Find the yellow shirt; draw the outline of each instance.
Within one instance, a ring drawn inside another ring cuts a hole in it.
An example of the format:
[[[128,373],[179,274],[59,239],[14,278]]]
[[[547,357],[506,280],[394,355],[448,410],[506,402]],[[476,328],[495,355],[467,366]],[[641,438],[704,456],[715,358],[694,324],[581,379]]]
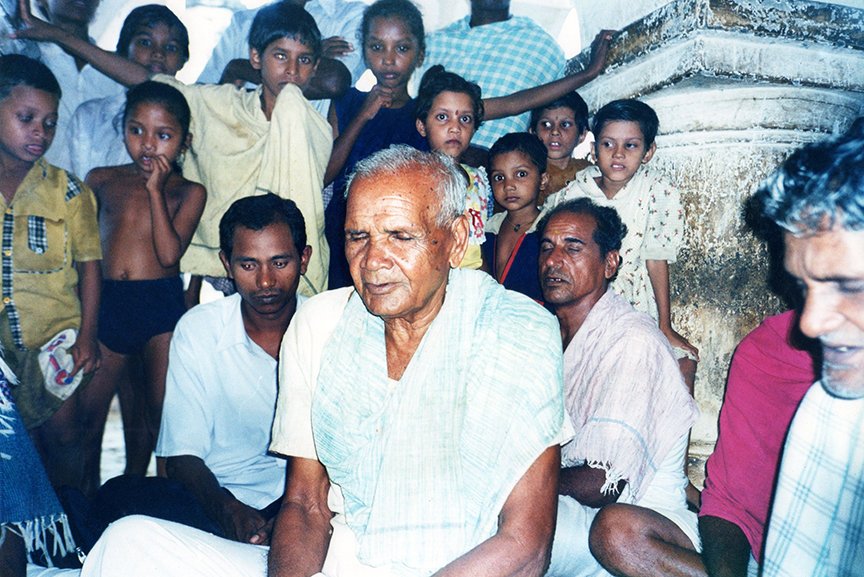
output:
[[[207,202],[199,225],[181,262],[182,271],[203,275],[226,276],[218,256],[219,246],[218,224],[223,214],[234,201],[244,197],[271,192],[295,202],[305,218],[308,244],[313,248],[304,283],[300,282],[300,293],[311,295],[326,289],[329,251],[324,235],[324,208],[321,193],[324,173],[332,148],[332,129],[296,86],[287,85],[278,96],[270,122],[261,110],[260,89],[253,91],[239,90],[232,85],[186,85],[169,76],[157,75],[154,80],[172,85],[184,94],[192,113],[191,125],[192,143],[183,167],[184,177],[202,183],[207,190]]]
[[[91,190],[74,176],[39,159],[18,187],[11,204],[4,203],[2,246],[2,278],[0,284],[2,295],[2,308],[8,315],[16,348],[38,349],[65,328],[80,328],[81,309],[77,291],[79,278],[74,263],[101,259],[95,197]]]

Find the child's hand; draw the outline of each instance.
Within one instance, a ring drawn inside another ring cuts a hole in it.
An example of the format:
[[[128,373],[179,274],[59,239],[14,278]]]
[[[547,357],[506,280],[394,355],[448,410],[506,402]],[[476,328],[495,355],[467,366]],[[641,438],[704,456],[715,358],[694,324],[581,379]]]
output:
[[[15,31],[12,36],[21,39],[28,39],[38,41],[54,41],[59,28],[39,18],[35,17],[32,13],[29,0],[18,0],[19,16],[24,27]]]
[[[329,58],[338,58],[354,51],[354,46],[344,38],[338,36],[334,36],[322,40],[321,47],[321,56]]]
[[[670,327],[668,328],[661,328],[661,330],[668,340],[673,348],[680,348],[686,350],[696,357],[696,361],[699,362],[699,350],[694,346],[685,338],[674,330],[674,329]]]
[[[172,171],[172,166],[164,155],[155,155],[151,160],[153,169],[148,178],[146,184],[147,191],[152,194],[161,195],[168,178]]]
[[[101,361],[101,355],[97,340],[95,338],[89,337],[80,332],[76,341],[69,349],[72,355],[74,363],[73,367],[72,376],[81,371],[86,374],[96,371],[100,367]]]
[[[387,108],[392,104],[393,96],[393,90],[376,84],[368,94],[358,115],[367,120],[372,120],[381,108]]]
[[[587,70],[594,75],[599,75],[605,67],[609,49],[613,36],[616,31],[612,30],[601,30],[592,42],[592,46],[591,59]]]

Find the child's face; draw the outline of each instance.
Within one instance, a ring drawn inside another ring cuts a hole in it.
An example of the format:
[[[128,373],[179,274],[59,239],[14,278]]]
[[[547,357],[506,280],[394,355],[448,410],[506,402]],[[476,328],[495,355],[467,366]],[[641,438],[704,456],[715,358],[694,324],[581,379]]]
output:
[[[640,125],[634,121],[613,121],[605,124],[596,138],[595,147],[595,157],[597,165],[601,172],[604,184],[611,185],[619,189],[630,181],[641,165],[649,162],[654,152],[656,146],[652,143],[651,147],[646,147]]]
[[[46,153],[54,138],[58,116],[57,112],[59,100],[55,95],[29,86],[19,85],[12,88],[8,96],[0,101],[0,157],[11,164],[21,163],[31,165]]]
[[[162,156],[172,165],[179,155],[185,148],[188,142],[188,137],[184,138],[183,129],[175,117],[162,106],[156,103],[142,102],[130,111],[127,116],[124,128],[124,139],[128,153],[140,170],[148,174],[154,169],[153,158],[157,156]]]
[[[534,128],[534,132],[546,147],[548,159],[557,160],[569,158],[576,147],[584,138],[585,132],[579,132],[578,127],[573,110],[568,107],[560,107],[544,110]]]
[[[366,63],[372,71],[376,79],[378,85],[399,90],[406,90],[410,78],[415,68],[423,62],[423,54],[420,50],[418,41],[404,22],[397,18],[374,18],[371,22],[364,47],[364,58]]]
[[[546,173],[540,173],[538,168],[525,153],[518,151],[509,151],[495,156],[491,159],[489,178],[495,200],[510,213],[529,206],[535,206],[539,192],[546,185],[547,179]]]
[[[418,119],[416,125],[418,132],[427,139],[431,149],[435,151],[440,151],[457,160],[468,147],[475,130],[475,123],[473,101],[468,94],[458,92],[444,91],[434,98],[425,123]]]
[[[294,84],[302,90],[306,87],[313,76],[317,67],[318,62],[312,49],[296,39],[284,37],[271,42],[261,54],[254,48],[250,48],[250,62],[254,69],[260,70],[265,97],[274,101],[285,85]]]
[[[151,74],[167,74],[173,76],[182,68],[186,61],[186,56],[181,45],[177,29],[164,23],[157,23],[151,27],[144,25],[139,26],[134,33],[128,47],[129,59],[146,67]]]

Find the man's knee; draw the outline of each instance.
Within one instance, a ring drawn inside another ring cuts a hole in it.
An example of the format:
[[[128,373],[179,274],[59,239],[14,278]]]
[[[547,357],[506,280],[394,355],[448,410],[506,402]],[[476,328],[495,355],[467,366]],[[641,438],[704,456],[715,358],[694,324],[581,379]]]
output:
[[[626,553],[633,550],[634,544],[639,538],[641,533],[629,512],[630,506],[618,504],[611,504],[602,508],[595,517],[589,532],[589,547],[591,552],[598,561],[606,567],[619,565]]]

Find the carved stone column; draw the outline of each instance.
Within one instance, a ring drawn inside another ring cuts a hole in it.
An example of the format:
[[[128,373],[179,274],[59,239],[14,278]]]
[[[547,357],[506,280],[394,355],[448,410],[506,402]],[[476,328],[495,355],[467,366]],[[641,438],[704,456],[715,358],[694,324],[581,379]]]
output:
[[[857,116],[864,115],[864,9],[822,2],[771,0],[674,0],[623,29],[611,49],[609,71],[579,91],[592,111],[613,99],[638,97],[656,109],[661,125],[653,164],[679,186],[687,214],[686,246],[671,271],[673,324],[702,350],[695,395],[704,414],[694,429],[693,442],[711,445],[716,438],[716,417],[722,400],[729,361],[736,343],[765,316],[781,311],[784,305],[767,287],[768,261],[765,247],[744,224],[741,208],[760,183],[792,150],[807,142],[844,130]],[[587,63],[586,52],[569,63],[574,70]]]

